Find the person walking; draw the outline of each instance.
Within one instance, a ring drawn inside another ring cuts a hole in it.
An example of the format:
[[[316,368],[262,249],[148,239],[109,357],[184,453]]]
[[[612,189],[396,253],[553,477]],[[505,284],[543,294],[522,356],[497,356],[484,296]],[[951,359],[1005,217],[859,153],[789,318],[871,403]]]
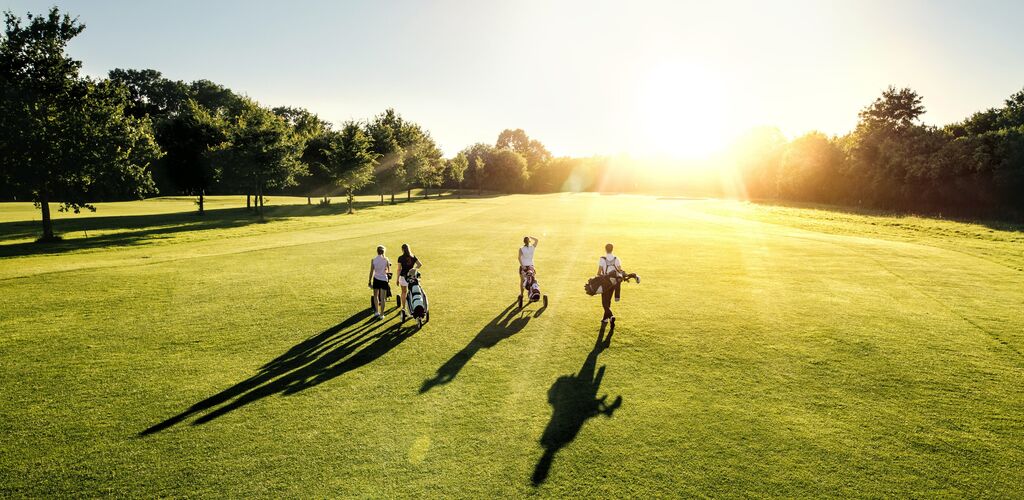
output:
[[[397,282],[401,289],[401,293],[397,302],[400,310],[404,307],[408,291],[408,286],[407,277],[410,270],[422,268],[422,262],[416,256],[412,254],[408,244],[401,244],[402,254],[397,260],[399,273],[397,278]]]
[[[524,246],[520,247],[518,255],[519,265],[519,285],[520,291],[519,295],[521,299],[524,291],[524,283],[527,270],[532,268],[535,272],[534,263],[534,258],[536,247],[539,242],[537,238],[530,236],[525,236],[523,239]]]
[[[620,259],[613,254],[613,244],[609,243],[605,245],[606,255],[599,258],[598,276],[604,276],[606,279],[606,283],[602,288],[602,304],[604,311],[602,323],[606,323],[610,322],[614,324],[615,318],[610,307],[613,293],[617,301],[619,297],[618,294],[621,284],[622,270],[622,265]]]
[[[376,250],[377,255],[371,260],[370,272],[368,285],[373,291],[375,300],[374,307],[374,317],[377,319],[382,319],[385,311],[385,303],[386,299],[391,293],[389,284],[391,263],[385,256],[386,249],[383,245],[379,245]]]

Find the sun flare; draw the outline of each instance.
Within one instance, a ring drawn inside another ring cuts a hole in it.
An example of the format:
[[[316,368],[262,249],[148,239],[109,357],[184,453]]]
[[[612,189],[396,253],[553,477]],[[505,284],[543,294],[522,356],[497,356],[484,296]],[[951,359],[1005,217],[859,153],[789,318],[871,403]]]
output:
[[[730,111],[723,82],[717,75],[700,66],[679,63],[661,64],[651,70],[638,87],[637,103],[638,119],[635,150],[679,157],[696,158],[706,157],[724,148],[730,139],[728,128]]]

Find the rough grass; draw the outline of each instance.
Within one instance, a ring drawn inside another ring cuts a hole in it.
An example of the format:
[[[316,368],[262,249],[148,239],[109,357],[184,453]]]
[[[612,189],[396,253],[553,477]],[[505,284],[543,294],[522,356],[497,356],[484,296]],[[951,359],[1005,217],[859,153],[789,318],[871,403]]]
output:
[[[213,198],[206,217],[192,216],[189,198],[100,205],[100,211],[58,220],[65,242],[41,247],[32,243],[31,205],[0,205],[0,496],[140,496],[314,497],[699,496],[1019,497],[1024,495],[1024,283],[1021,233],[956,222],[869,216],[708,200],[674,200],[635,196],[556,195],[434,200],[377,208],[367,198],[356,215],[344,215],[340,207],[273,206],[264,225],[238,207],[240,198]],[[367,320],[366,264],[378,242],[394,250],[407,241],[421,258],[434,320],[421,330]],[[581,291],[606,241],[613,241],[627,268],[644,276],[642,284],[624,286],[617,329],[599,336],[600,302]],[[523,234],[539,235],[538,270],[550,307],[515,310],[515,252]]]

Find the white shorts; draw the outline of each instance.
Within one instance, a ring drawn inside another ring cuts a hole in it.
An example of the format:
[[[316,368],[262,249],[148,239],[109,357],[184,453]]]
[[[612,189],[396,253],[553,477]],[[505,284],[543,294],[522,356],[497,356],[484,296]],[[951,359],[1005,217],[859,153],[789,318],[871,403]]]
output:
[[[399,286],[406,287],[408,286],[407,279],[403,276],[399,276],[398,278],[398,282]]]

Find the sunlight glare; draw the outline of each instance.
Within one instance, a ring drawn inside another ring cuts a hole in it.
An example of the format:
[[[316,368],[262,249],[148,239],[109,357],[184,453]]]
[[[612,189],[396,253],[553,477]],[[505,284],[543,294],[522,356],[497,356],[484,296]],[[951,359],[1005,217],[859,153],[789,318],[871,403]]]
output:
[[[713,73],[697,65],[672,63],[656,66],[639,85],[637,98],[638,124],[634,150],[683,158],[705,158],[723,149],[731,138],[729,131],[730,109],[725,86],[720,78]]]

